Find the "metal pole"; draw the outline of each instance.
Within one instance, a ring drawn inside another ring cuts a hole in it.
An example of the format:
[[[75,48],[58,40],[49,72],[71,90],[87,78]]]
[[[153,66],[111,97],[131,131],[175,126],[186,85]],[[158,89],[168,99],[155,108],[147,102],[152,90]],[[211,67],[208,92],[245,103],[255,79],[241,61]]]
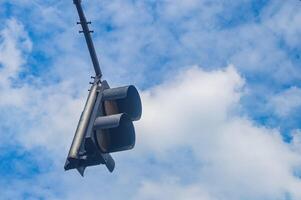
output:
[[[82,32],[83,32],[85,37],[86,41],[89,51],[92,61],[93,65],[96,75],[99,79],[101,78],[102,74],[99,64],[98,60],[90,33],[93,32],[89,30],[88,24],[92,23],[91,22],[87,22],[81,4],[81,0],[73,0],[73,2],[76,6],[80,20],[81,21],[77,23],[80,24],[81,24],[83,31],[79,31]]]
[[[96,83],[95,82],[91,88],[91,89],[87,100],[83,111],[79,121],[78,126],[76,130],[68,156],[68,160],[70,161],[78,159],[79,151],[82,144],[82,142],[85,136],[91,114],[93,110],[94,106],[97,96],[97,92],[98,84]]]

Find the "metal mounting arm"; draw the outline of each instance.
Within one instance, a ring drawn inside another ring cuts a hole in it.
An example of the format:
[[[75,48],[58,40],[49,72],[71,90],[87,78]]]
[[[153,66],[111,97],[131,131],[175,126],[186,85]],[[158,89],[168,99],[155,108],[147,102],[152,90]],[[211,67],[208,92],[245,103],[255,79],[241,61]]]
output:
[[[76,6],[80,20],[81,21],[77,24],[81,24],[86,41],[89,51],[92,61],[93,65],[96,75],[99,79],[101,78],[102,74],[98,60],[94,46],[91,36],[91,34],[89,33],[93,32],[89,30],[88,24],[92,23],[91,22],[87,22],[81,4],[81,0],[73,0],[73,2]]]

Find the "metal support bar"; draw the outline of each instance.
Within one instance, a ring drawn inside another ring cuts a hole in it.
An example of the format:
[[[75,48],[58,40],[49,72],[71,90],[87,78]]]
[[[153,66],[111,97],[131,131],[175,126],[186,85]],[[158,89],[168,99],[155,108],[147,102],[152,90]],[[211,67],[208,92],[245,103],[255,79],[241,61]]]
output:
[[[97,97],[97,91],[98,85],[99,84],[95,83],[94,84],[91,88],[88,98],[85,105],[84,111],[83,111],[79,121],[78,126],[75,133],[68,156],[68,160],[71,162],[73,160],[77,160],[79,155],[79,151],[86,133],[86,130],[88,126],[90,117]]]
[[[81,0],[73,0],[73,2],[76,6],[80,20],[79,24],[81,24],[86,41],[89,51],[92,61],[93,65],[96,75],[99,79],[101,78],[102,74],[98,60],[90,32],[94,32],[89,30],[88,24],[90,24],[90,22],[87,22],[81,4]]]

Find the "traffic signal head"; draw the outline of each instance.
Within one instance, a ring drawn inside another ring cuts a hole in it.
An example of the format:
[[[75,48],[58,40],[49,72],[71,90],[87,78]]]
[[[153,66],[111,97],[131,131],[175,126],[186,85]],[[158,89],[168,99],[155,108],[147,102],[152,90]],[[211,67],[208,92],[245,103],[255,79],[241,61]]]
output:
[[[75,168],[83,175],[85,168],[92,165],[105,164],[111,173],[113,171],[115,164],[113,159],[109,153],[128,150],[132,149],[135,144],[135,133],[133,121],[140,119],[142,111],[141,99],[136,88],[132,85],[123,87],[114,88],[110,88],[106,81],[102,81],[100,85],[98,82],[91,87],[89,95],[71,146],[65,166],[66,170]]]
[[[135,144],[135,132],[132,120],[139,120],[141,116],[141,102],[139,94],[136,88],[132,85],[123,87],[105,89],[102,94],[103,108],[103,115],[97,118],[94,123],[95,135],[95,140],[99,149],[103,153],[107,153],[128,150],[133,148]]]

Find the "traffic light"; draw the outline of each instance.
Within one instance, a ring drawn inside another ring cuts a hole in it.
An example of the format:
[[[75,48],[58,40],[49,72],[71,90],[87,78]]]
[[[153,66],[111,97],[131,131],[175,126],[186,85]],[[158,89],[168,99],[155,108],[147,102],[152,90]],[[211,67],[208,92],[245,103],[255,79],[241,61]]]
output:
[[[134,147],[135,143],[135,134],[134,127],[132,121],[140,119],[141,115],[141,102],[139,94],[136,88],[132,86],[128,86],[110,89],[105,89],[102,94],[103,115],[96,118],[94,125],[96,141],[101,152],[106,153],[121,151],[130,149]]]
[[[105,164],[110,171],[113,171],[115,164],[113,159],[109,153],[128,150],[133,148],[135,144],[135,132],[133,122],[140,119],[142,111],[141,100],[137,90],[133,85],[115,88],[110,88],[106,81],[99,82],[97,79],[92,86],[83,112],[80,119],[69,153],[65,166],[65,170],[77,168],[82,176],[86,167],[101,164]]]
[[[66,161],[64,168],[66,170],[77,169],[83,177],[86,167],[102,164],[105,164],[110,172],[114,171],[115,163],[110,153],[115,152],[129,150],[133,148],[135,144],[135,132],[133,122],[140,119],[142,111],[141,100],[137,90],[133,85],[115,88],[110,88],[108,84],[105,80],[101,80],[102,74],[92,40],[89,28],[88,25],[92,22],[87,22],[81,4],[81,0],[73,0],[78,12],[80,21],[76,24],[80,24],[83,30],[79,32],[84,34],[95,72],[95,75],[84,109],[81,115]]]

